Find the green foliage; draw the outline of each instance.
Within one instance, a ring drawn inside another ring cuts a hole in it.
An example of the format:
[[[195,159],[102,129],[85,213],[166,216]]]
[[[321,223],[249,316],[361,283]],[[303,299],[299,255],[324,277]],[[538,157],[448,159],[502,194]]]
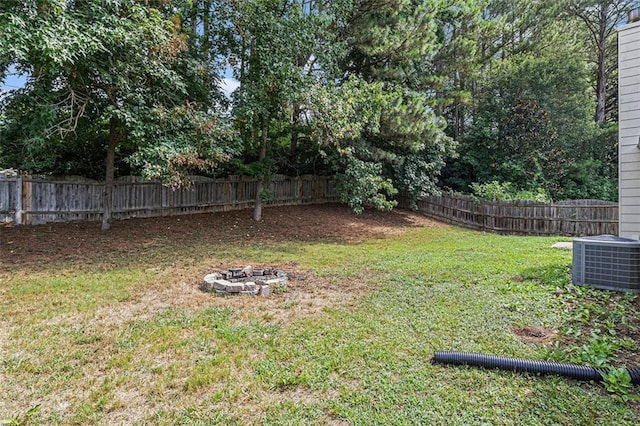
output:
[[[609,365],[615,352],[620,349],[620,348],[613,339],[595,334],[594,333],[586,344],[585,344],[578,350],[576,358],[579,362],[596,367],[604,367]]]
[[[598,159],[589,158],[576,162],[567,166],[564,185],[558,188],[556,195],[559,199],[597,199],[613,201],[618,201],[617,160],[614,168],[613,163]]]
[[[637,343],[629,334],[637,330],[637,312],[636,303],[637,295],[616,293],[571,285],[566,278],[565,282],[558,286],[557,294],[558,302],[567,308],[565,313],[566,319],[564,325],[560,330],[563,339],[557,343],[556,349],[552,355],[555,360],[581,363],[600,368],[604,371],[603,382],[606,389],[622,401],[638,400],[638,396],[633,393],[633,389],[627,369],[619,366],[637,352]]]
[[[340,194],[342,202],[347,204],[358,214],[363,213],[364,207],[369,206],[381,210],[391,210],[398,202],[387,198],[394,195],[398,192],[393,186],[391,181],[381,176],[382,168],[382,164],[362,161],[352,156],[347,156],[343,160],[346,164],[344,173],[337,175],[337,188]]]
[[[617,27],[626,21],[629,12],[640,5],[639,0],[565,0],[559,4],[562,4],[575,26],[584,46],[584,54],[591,66],[591,78],[595,93],[593,105],[593,120],[600,126],[617,119],[618,112],[617,99],[617,60],[618,56]]]
[[[584,139],[575,162],[567,164],[566,173],[563,179],[563,185],[559,187],[557,199],[598,199],[614,201],[618,201],[618,124],[611,124],[596,129],[590,138]]]
[[[475,36],[480,52],[467,48],[473,59],[470,63],[442,58],[442,70],[455,69],[455,75],[445,74],[443,91],[451,87],[459,88],[461,92],[451,92],[454,97],[451,105],[444,104],[443,112],[450,126],[450,133],[460,140],[459,159],[448,159],[444,175],[445,184],[456,190],[467,191],[472,182],[510,181],[520,188],[531,189],[542,187],[555,199],[586,198],[617,199],[617,163],[609,144],[602,136],[608,133],[593,124],[595,70],[585,58],[595,59],[594,50],[586,46],[594,42],[590,34],[598,34],[598,29],[589,33],[584,30],[588,24],[567,17],[567,2],[542,0],[509,2],[503,1],[473,2],[479,9],[468,8],[461,12],[467,15],[471,25],[450,23],[455,32],[451,40],[442,35],[446,46]],[[611,5],[629,2],[615,1],[601,3],[583,2],[579,7],[588,20],[597,21],[599,14],[592,12],[606,4],[611,16],[621,10]],[[608,116],[614,117],[615,91],[613,85],[607,89],[612,95],[607,102]],[[607,68],[614,76],[617,63],[609,58]],[[460,94],[466,89],[474,95],[471,101]],[[616,33],[606,29],[608,39]],[[445,14],[442,18],[446,24],[451,18]],[[599,150],[607,146],[608,155]]]
[[[624,402],[631,401],[636,401],[640,400],[639,396],[633,394],[633,386],[630,375],[627,369],[623,367],[618,368],[610,368],[603,376],[603,383],[607,391],[615,395]]]
[[[543,187],[553,199],[582,198],[611,198],[615,187],[611,187],[613,170],[604,173],[604,164],[611,164],[612,160],[605,160],[601,155],[602,138],[591,122],[588,112],[586,68],[580,57],[570,51],[563,53],[543,50],[540,55],[520,54],[511,56],[499,63],[488,76],[486,96],[482,97],[475,123],[461,143],[459,160],[452,162],[446,173],[448,183],[456,189],[466,190],[472,182],[508,181],[523,189],[536,191]],[[565,75],[572,75],[576,77],[568,80]],[[549,36],[553,41],[557,36]]]
[[[445,156],[453,154],[454,142],[444,134],[444,121],[436,115],[435,108],[439,98],[434,90],[433,61],[438,48],[436,17],[446,6],[432,2],[382,2],[365,0],[361,2],[355,2],[345,15],[344,41],[346,54],[340,61],[341,73],[348,76],[341,85],[347,90],[331,114],[342,114],[342,119],[334,121],[340,125],[350,123],[346,128],[353,129],[336,142],[342,155],[355,155],[354,162],[370,162],[369,170],[382,166],[380,173],[393,188],[408,192],[412,198],[437,192],[436,182]],[[366,113],[355,121],[345,111]],[[363,93],[355,100],[349,93]],[[336,168],[336,172],[345,174],[344,169]]]
[[[185,178],[191,170],[199,170],[212,173],[214,169],[219,163],[228,161],[231,155],[239,150],[239,145],[235,139],[235,135],[229,124],[225,125],[221,124],[221,119],[210,113],[197,110],[193,105],[187,104],[182,107],[175,107],[169,110],[162,108],[155,109],[145,123],[146,128],[145,133],[155,134],[154,140],[141,143],[139,149],[127,160],[133,165],[137,167],[145,177],[152,179],[158,179],[174,187],[189,185]]]
[[[440,193],[437,184],[437,179],[440,173],[440,169],[445,165],[442,154],[431,152],[436,147],[430,146],[426,146],[417,152],[406,155],[401,160],[399,166],[393,167],[393,180],[398,190],[402,191],[410,198],[410,208],[416,208],[416,203],[419,198]]]
[[[540,202],[545,203],[552,202],[549,196],[543,188],[538,188],[534,190],[517,190],[512,183],[508,182],[503,183],[496,181],[491,182],[482,184],[478,183],[473,183],[471,186],[472,192],[475,196],[489,200],[496,201],[500,201],[523,200]]]
[[[310,13],[298,2],[283,3],[273,0],[233,1],[233,29],[237,40],[231,51],[230,64],[240,84],[233,97],[236,125],[240,128],[246,143],[260,145],[261,132],[265,119],[269,125],[274,120],[284,121],[291,113],[291,108],[294,103],[300,102],[318,79],[312,72],[318,59],[330,54],[331,45],[328,39],[332,37],[327,28],[329,18],[325,12]],[[326,66],[332,66],[329,61]]]
[[[79,145],[93,145],[93,152],[105,152],[107,141],[113,141],[122,158],[140,149],[129,164],[142,166],[146,175],[165,179],[172,184],[180,184],[187,169],[207,168],[225,158],[232,149],[232,133],[210,106],[197,102],[188,90],[187,78],[178,73],[185,61],[180,59],[187,47],[178,20],[163,16],[159,9],[136,2],[116,0],[108,2],[24,2],[21,7],[1,12],[9,43],[19,47],[8,51],[8,61],[29,74],[26,87],[6,99],[2,107],[7,117],[0,139],[11,141],[3,150],[4,161],[11,162],[13,167],[35,171],[55,171],[67,168],[64,153]],[[97,174],[94,166],[91,174]]]
[[[361,141],[364,134],[376,134],[380,132],[380,122],[383,110],[394,103],[394,94],[385,90],[383,84],[378,82],[369,83],[355,76],[351,76],[337,87],[326,85],[321,82],[316,83],[308,93],[306,101],[313,114],[313,124],[311,136],[316,140],[322,150],[332,152],[341,151]]]
[[[617,198],[617,155],[615,129],[592,124],[596,70],[588,61],[598,62],[595,47],[601,15],[590,12],[604,7],[611,17],[604,24],[607,82],[606,118],[612,123],[617,118],[613,27],[636,0],[581,1],[528,0],[462,0],[430,1],[388,0],[283,1],[279,0],[212,0],[69,2],[57,0],[4,0],[0,6],[0,77],[4,80],[10,68],[29,76],[26,87],[0,99],[0,165],[39,173],[78,174],[101,179],[109,140],[116,141],[115,173],[138,172],[174,185],[186,184],[185,175],[198,170],[210,174],[250,174],[267,178],[271,173],[317,173],[346,175],[349,162],[334,160],[348,156],[377,168],[383,180],[415,199],[437,192],[439,184],[467,192],[473,182],[508,182],[528,192],[543,188],[552,198]],[[230,100],[221,93],[221,82],[231,71],[240,84]]]
[[[313,144],[313,148],[325,162],[327,170],[349,184],[340,185],[343,200],[353,206],[367,205],[385,209],[391,206],[377,195],[397,186],[417,195],[436,192],[435,182],[445,153],[452,153],[452,141],[443,135],[444,122],[435,115],[432,96],[426,93],[430,83],[428,77],[424,77],[425,68],[436,49],[433,20],[442,5],[410,2],[379,2],[375,1],[314,3],[256,0],[234,3],[233,27],[237,41],[231,55],[233,70],[241,85],[234,95],[234,112],[237,127],[245,140],[245,152],[256,152],[267,141],[266,155],[280,154],[273,158],[275,170],[301,169],[305,167],[290,164],[306,149],[299,144]],[[372,176],[381,175],[367,181],[368,192],[358,199],[353,190],[355,176]],[[289,156],[281,147],[290,142]],[[256,155],[246,155],[247,160],[252,161]]]

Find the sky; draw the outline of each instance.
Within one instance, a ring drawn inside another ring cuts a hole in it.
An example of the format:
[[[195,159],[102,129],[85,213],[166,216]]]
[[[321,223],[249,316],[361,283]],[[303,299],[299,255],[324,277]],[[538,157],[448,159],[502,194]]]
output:
[[[3,86],[3,90],[8,90],[15,89],[19,88],[23,86],[26,80],[26,78],[21,76],[16,76],[10,75],[12,76],[8,76]]]
[[[8,74],[5,80],[0,87],[0,95],[8,91],[16,89],[23,87],[26,81],[26,77],[21,75],[16,75],[14,67],[9,67]]]
[[[221,87],[226,96],[229,97],[233,91],[239,87],[239,82],[233,78],[230,68],[225,74],[221,82]]]
[[[5,92],[23,87],[26,81],[26,76],[22,75],[16,75],[14,67],[11,67],[5,80],[0,87],[0,95],[4,94]],[[227,71],[221,82],[221,87],[224,93],[229,97],[234,90],[239,86],[239,82],[233,78],[230,69],[228,73]]]

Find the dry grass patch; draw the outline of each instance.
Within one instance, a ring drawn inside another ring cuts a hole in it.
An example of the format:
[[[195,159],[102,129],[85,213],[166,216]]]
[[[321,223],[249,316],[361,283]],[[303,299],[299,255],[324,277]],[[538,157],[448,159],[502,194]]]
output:
[[[544,346],[526,344],[513,337],[513,324],[542,324],[547,330],[560,330],[565,317],[555,289],[565,287],[567,254],[549,248],[549,239],[500,237],[445,227],[411,212],[368,212],[358,217],[339,205],[268,209],[260,225],[251,221],[249,212],[116,222],[110,233],[99,233],[96,223],[1,229],[0,252],[0,418],[27,424],[447,424],[458,418],[461,424],[583,424],[615,417],[622,424],[637,424],[637,415],[598,387],[550,378],[523,377],[499,372],[435,366],[427,362],[435,349],[452,349],[543,357]],[[200,283],[207,273],[244,265],[277,267],[291,274],[288,290],[268,297],[220,296],[200,291]],[[521,329],[515,331],[539,339],[553,339],[539,330]],[[571,299],[577,309],[583,302]]]
[[[126,289],[124,297],[107,297],[100,302],[89,300],[89,305],[76,310],[69,309],[52,294],[45,311],[38,310],[42,303],[41,297],[28,293],[20,300],[20,292],[12,296],[12,306],[5,305],[1,329],[3,361],[0,410],[17,418],[28,411],[36,423],[127,424],[172,421],[187,413],[202,413],[202,406],[215,407],[222,420],[246,424],[260,423],[265,415],[265,409],[279,402],[267,397],[269,392],[261,391],[253,374],[253,364],[264,357],[261,340],[271,345],[282,327],[303,318],[322,316],[326,309],[338,309],[354,305],[367,290],[365,284],[350,280],[348,286],[332,283],[332,278],[305,272],[304,279],[291,279],[287,291],[266,298],[247,296],[220,296],[200,291],[202,268],[181,269],[172,267],[160,272],[147,272],[149,277]],[[222,317],[204,321],[203,317],[220,312]],[[85,298],[71,295],[82,303]],[[58,314],[56,306],[64,308]]]

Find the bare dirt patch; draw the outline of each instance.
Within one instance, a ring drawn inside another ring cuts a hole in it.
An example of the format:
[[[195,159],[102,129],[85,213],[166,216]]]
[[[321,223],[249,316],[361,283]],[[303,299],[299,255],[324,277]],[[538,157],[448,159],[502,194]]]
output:
[[[522,342],[526,344],[539,344],[547,346],[552,346],[557,336],[557,331],[555,330],[539,326],[525,326],[523,327],[515,327],[512,329],[513,333],[517,335]]]
[[[346,206],[335,204],[321,205],[274,207],[266,208],[262,222],[253,222],[250,209],[228,212],[114,221],[110,231],[102,232],[99,223],[91,222],[57,223],[33,226],[0,226],[0,273],[26,268],[30,271],[48,267],[57,263],[90,264],[107,260],[116,254],[120,257],[144,255],[150,248],[167,247],[174,251],[196,244],[207,244],[218,245],[222,242],[235,245],[295,241],[325,241],[354,243],[369,239],[401,234],[411,228],[443,226],[417,213],[399,210],[391,212],[366,211],[360,215],[356,215]]]

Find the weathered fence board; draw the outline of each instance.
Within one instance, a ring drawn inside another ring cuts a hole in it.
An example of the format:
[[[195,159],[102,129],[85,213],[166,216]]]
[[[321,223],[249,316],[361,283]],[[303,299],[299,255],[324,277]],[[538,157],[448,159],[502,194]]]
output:
[[[20,178],[4,178],[0,180],[0,222],[13,222],[21,209],[22,209],[21,180]]]
[[[494,202],[476,199],[465,195],[443,195],[428,197],[417,202],[418,210],[431,217],[441,221],[474,229],[509,234],[544,235],[560,235],[577,236],[611,234],[618,235],[618,203],[595,200],[579,200],[548,204],[528,201]],[[400,200],[400,206],[407,207],[409,203],[407,198],[403,196]]]
[[[113,217],[117,219],[173,215],[241,209],[253,206],[258,182],[254,178],[236,177],[224,179],[213,179],[194,176],[189,187],[173,189],[154,181],[145,181],[137,177],[121,177],[114,183],[113,198]],[[30,224],[65,221],[84,220],[96,221],[101,219],[103,204],[104,184],[95,181],[75,179],[71,181],[44,180],[26,177],[0,178],[0,221]],[[277,205],[334,202],[338,200],[332,177],[304,176],[292,178],[277,175],[267,186],[269,194],[264,204]]]
[[[616,203],[593,200],[579,200],[548,204],[524,201],[506,202],[492,202],[461,195],[445,195],[425,198],[417,202],[418,210],[438,220],[479,230],[510,234],[582,236],[587,235],[618,234],[618,207]],[[114,185],[113,198],[113,217],[117,219],[160,216],[233,210],[252,207],[257,187],[257,180],[245,177],[233,177],[225,179],[213,179],[193,176],[191,187],[174,189],[136,177],[119,178]],[[44,180],[18,176],[0,178],[0,221],[27,224],[81,220],[100,221],[102,212],[104,187],[100,182],[88,180]],[[339,201],[332,177],[305,176],[293,178],[276,175],[268,185],[267,205],[307,204]],[[400,197],[400,207],[408,207],[407,197]]]

